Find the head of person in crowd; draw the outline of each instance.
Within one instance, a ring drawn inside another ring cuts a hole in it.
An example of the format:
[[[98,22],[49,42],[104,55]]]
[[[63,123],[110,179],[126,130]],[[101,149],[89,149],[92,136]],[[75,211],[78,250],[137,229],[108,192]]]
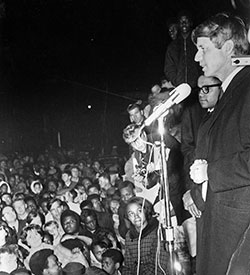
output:
[[[44,167],[39,167],[38,174],[39,174],[39,178],[42,180],[46,179],[47,175],[47,169]]]
[[[70,203],[74,203],[76,198],[77,198],[78,194],[76,190],[74,189],[69,188],[67,189],[63,189],[59,192],[63,192],[64,193],[63,197],[65,202]]]
[[[38,195],[42,192],[43,188],[43,185],[37,180],[35,181],[33,181],[30,186],[30,188],[33,194]]]
[[[35,224],[40,226],[41,228],[45,223],[45,217],[42,213],[37,210],[31,210],[28,215],[27,218],[27,224]]]
[[[111,248],[120,249],[121,247],[121,246],[117,238],[116,233],[112,230],[105,228],[101,228],[95,235],[95,239],[98,239],[103,241],[107,243],[108,247]]]
[[[1,194],[1,202],[5,204],[6,205],[12,205],[12,194],[10,193],[5,193]]]
[[[11,272],[10,275],[32,275],[31,271],[23,267],[18,267],[18,268]]]
[[[133,197],[128,201],[126,209],[126,216],[127,218],[130,222],[137,232],[139,232],[145,228],[149,223],[154,213],[152,204],[148,201],[147,200],[142,198],[143,197]]]
[[[38,209],[39,208],[37,203],[34,197],[32,196],[26,196],[25,199],[24,199],[27,206],[28,211],[29,213],[32,209],[33,210],[37,211]]]
[[[76,262],[73,262],[66,264],[64,268],[63,269],[63,275],[83,275],[85,274],[85,270],[86,270],[85,266],[80,263]]]
[[[63,181],[67,188],[70,184],[71,182],[71,176],[72,178],[71,171],[69,170],[65,170],[62,172],[62,176],[61,177]]]
[[[89,195],[87,199],[88,200],[92,202],[93,208],[91,209],[95,209],[94,210],[99,212],[103,212],[105,211],[100,199],[100,195],[96,194],[91,194],[93,195]]]
[[[93,205],[91,201],[87,200],[84,200],[86,201],[82,201],[80,204],[80,208],[82,212],[84,209],[93,209]]]
[[[16,184],[14,188],[14,192],[17,193],[28,194],[29,192],[29,191],[25,182],[20,182]]]
[[[80,198],[83,199],[85,200],[87,196],[87,193],[84,186],[82,182],[78,182],[75,188],[78,193],[78,196],[82,197]]]
[[[127,203],[129,200],[130,199],[135,196],[134,188],[135,188],[134,184],[132,182],[128,181],[124,181],[120,183],[118,187],[120,192],[122,202]]]
[[[91,209],[83,209],[80,218],[82,223],[88,231],[92,232],[92,233],[96,231],[98,227],[97,216],[95,210]]]
[[[210,109],[214,108],[218,101],[222,93],[221,84],[222,84],[220,80],[215,77],[207,77],[203,75],[198,78],[198,87],[200,88],[199,93],[199,100],[201,107],[206,109]]]
[[[49,210],[48,209],[49,199],[45,198],[41,198],[39,202],[40,210],[44,215],[48,214]]]
[[[178,31],[179,29],[177,20],[174,18],[169,18],[167,21],[167,29],[169,37],[173,40],[175,40],[176,39],[178,35]]]
[[[34,224],[30,224],[23,228],[21,233],[20,238],[23,243],[27,245],[32,249],[40,248],[41,245],[43,241],[42,242],[43,236],[43,232],[42,228],[38,225]]]
[[[143,131],[141,131],[139,126],[135,124],[129,124],[123,131],[123,138],[126,143],[132,146],[133,150],[139,151],[143,153],[146,153],[147,149],[147,143],[146,145],[147,138],[146,133]]]
[[[1,182],[0,183],[0,194],[7,193],[11,193],[11,189],[8,183],[3,181]]]
[[[12,207],[14,206],[5,206],[2,208],[1,215],[1,219],[4,221],[10,226],[16,223],[17,222],[18,222],[17,214],[14,208]]]
[[[53,221],[50,221],[46,223],[45,223],[44,227],[44,231],[48,232],[49,234],[53,236],[53,244],[55,244],[54,242],[62,237],[60,234],[59,230],[59,226],[57,222],[52,220]]]
[[[31,270],[34,275],[62,275],[62,271],[61,264],[58,260],[58,258],[54,255],[52,250],[48,249],[43,249],[36,252],[31,256],[29,264]]]
[[[92,183],[92,184],[88,186],[87,190],[87,194],[88,196],[94,194],[100,195],[101,191],[101,187],[100,187],[99,183],[96,182]]]
[[[120,198],[117,196],[112,196],[109,201],[108,205],[109,209],[112,214],[118,214],[118,210],[120,205]]]
[[[3,272],[10,273],[16,269],[18,268],[18,249],[16,245],[6,245],[8,246],[1,247],[0,250],[0,271]]]
[[[100,161],[98,160],[94,160],[92,164],[92,167],[95,173],[99,173],[99,174],[104,172],[103,166],[102,165]]]
[[[122,267],[124,259],[123,255],[121,251],[117,249],[107,249],[102,255],[102,267],[108,274],[112,275],[116,275],[120,274],[118,272],[121,267]]]
[[[72,175],[71,180],[74,181],[78,181],[79,179],[79,168],[76,166],[72,166],[70,172],[71,170],[71,177]]]
[[[184,38],[188,37],[191,33],[193,24],[191,12],[187,10],[183,10],[179,12],[177,17],[178,21],[178,25],[180,33],[183,37]]]
[[[43,233],[42,242],[49,245],[53,245],[54,239],[54,238],[49,232],[45,231]]]
[[[60,218],[63,211],[64,210],[63,205],[61,200],[57,198],[56,198],[52,200],[51,200],[48,205],[48,209],[53,217],[57,222],[60,222]]]
[[[19,220],[25,220],[27,217],[29,212],[27,206],[27,204],[26,204],[24,199],[20,198],[21,199],[17,199],[13,200],[12,206],[13,206],[17,214]]]
[[[84,185],[86,192],[88,188],[88,185],[89,187],[92,183],[92,182],[91,178],[87,177],[84,177],[82,180],[82,184]]]
[[[107,242],[103,240],[99,239],[96,239],[95,241],[94,239],[91,245],[91,250],[93,253],[98,262],[101,263],[102,261],[102,255],[109,247],[110,249],[110,244],[107,244]]]
[[[0,248],[6,246],[6,245],[15,244],[17,243],[17,237],[14,231],[8,226],[6,222],[0,220]]]
[[[140,105],[135,103],[134,104],[130,104],[127,108],[127,111],[129,115],[130,122],[135,124],[137,125],[141,125],[143,123],[144,119],[143,110],[142,110]]]
[[[56,192],[58,188],[58,181],[55,180],[51,178],[47,180],[47,191],[50,193],[56,193]]]
[[[108,189],[112,187],[110,180],[110,176],[109,173],[103,172],[99,177],[99,183],[101,190],[107,191]]]
[[[248,48],[249,44],[247,40],[247,34],[244,22],[238,17],[229,15],[224,13],[220,13],[212,17],[203,23],[197,26],[192,33],[192,40],[196,45],[198,50],[195,56],[195,61],[200,63],[205,76],[212,76],[217,77],[222,83],[235,68],[232,63],[231,57],[235,55],[244,55],[248,53]]]
[[[80,216],[75,212],[71,210],[65,210],[61,215],[61,224],[63,229],[66,234],[74,235],[79,233],[80,227]]]

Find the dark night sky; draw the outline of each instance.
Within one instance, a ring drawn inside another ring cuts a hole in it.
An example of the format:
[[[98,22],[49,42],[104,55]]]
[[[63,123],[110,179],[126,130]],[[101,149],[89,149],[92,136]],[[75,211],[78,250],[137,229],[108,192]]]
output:
[[[121,128],[128,123],[124,110],[131,101],[117,96],[108,95],[102,92],[90,88],[88,86],[122,95],[125,91],[132,98],[136,98],[136,92],[143,92],[146,97],[151,85],[157,83],[162,75],[165,49],[169,41],[166,29],[166,22],[169,17],[175,17],[180,9],[188,9],[192,12],[195,26],[209,16],[220,11],[233,11],[229,0],[210,1],[198,0],[167,1],[159,0],[6,0],[6,18],[1,20],[1,48],[0,59],[2,64],[0,74],[1,79],[0,126],[0,139],[4,140],[4,148],[13,149],[34,150],[48,143],[56,143],[56,131],[62,131],[64,144],[70,146],[86,147],[90,140],[98,147],[107,146],[121,142]],[[92,105],[92,109],[87,108],[88,103]]]

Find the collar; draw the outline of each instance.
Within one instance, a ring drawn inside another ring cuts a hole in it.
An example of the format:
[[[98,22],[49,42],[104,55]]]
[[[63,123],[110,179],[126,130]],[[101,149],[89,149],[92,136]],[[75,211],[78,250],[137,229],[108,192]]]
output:
[[[238,72],[242,70],[245,66],[238,66],[234,71],[229,74],[227,78],[223,81],[222,85],[221,85],[223,92],[224,93],[232,80]]]

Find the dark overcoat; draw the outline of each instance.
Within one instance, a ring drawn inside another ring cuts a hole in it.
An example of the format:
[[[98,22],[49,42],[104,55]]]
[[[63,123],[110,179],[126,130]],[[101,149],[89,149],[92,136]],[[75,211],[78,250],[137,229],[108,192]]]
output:
[[[207,198],[205,205],[205,209],[202,215],[203,223],[203,229],[199,237],[201,247],[197,261],[197,275],[225,275],[230,259],[250,221],[250,67],[244,67],[233,79],[227,88],[214,111],[203,129],[202,137],[204,137],[203,144],[196,153],[196,158],[202,158],[208,160],[208,178],[209,180]]]

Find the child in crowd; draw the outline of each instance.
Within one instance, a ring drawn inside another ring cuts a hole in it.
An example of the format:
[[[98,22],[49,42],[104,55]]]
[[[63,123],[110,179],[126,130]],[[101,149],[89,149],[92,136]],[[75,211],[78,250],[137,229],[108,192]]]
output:
[[[121,275],[120,269],[121,270],[124,259],[123,255],[120,250],[114,249],[107,249],[102,255],[102,267],[108,274],[113,275]]]

